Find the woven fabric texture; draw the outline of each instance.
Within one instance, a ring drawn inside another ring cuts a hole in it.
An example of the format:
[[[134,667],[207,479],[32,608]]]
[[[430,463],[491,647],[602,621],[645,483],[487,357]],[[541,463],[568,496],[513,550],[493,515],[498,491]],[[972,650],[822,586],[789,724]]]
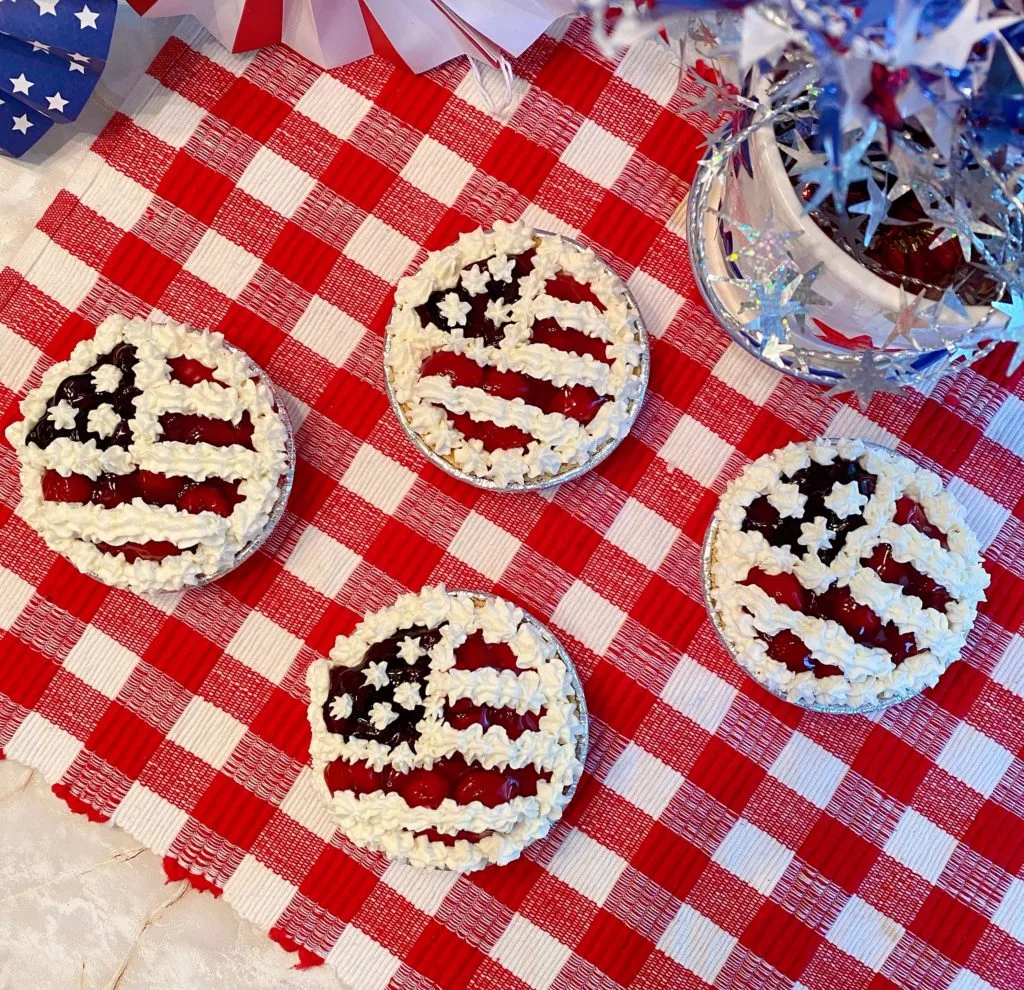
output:
[[[511,105],[495,115],[461,63],[417,77],[376,57],[327,73],[279,47],[233,57],[202,34],[172,38],[0,281],[0,427],[17,418],[17,399],[109,313],[154,314],[218,329],[252,355],[283,391],[297,431],[298,468],[287,516],[257,557],[211,587],[144,599],[91,582],[50,551],[19,516],[15,457],[0,447],[0,747],[41,771],[73,808],[118,824],[285,943],[326,961],[353,987],[775,987],[961,990],[1020,987],[1024,961],[1024,423],[1021,375],[1009,382],[1002,352],[924,395],[877,396],[866,411],[771,371],[729,343],[698,300],[683,237],[684,203],[703,137],[682,114],[677,69],[661,48],[641,46],[614,63],[601,58],[577,24],[562,37],[546,36],[519,61]],[[578,663],[592,714],[591,759],[567,818],[516,863],[465,878],[390,865],[339,837],[310,787],[304,671],[362,616],[408,589],[443,580],[450,587],[492,588],[551,623]],[[718,495],[747,461],[788,441],[822,434],[863,436],[898,448],[939,473],[970,510],[993,582],[965,657],[925,696],[873,717],[817,716],[773,699],[745,676],[719,645],[701,599],[700,546]],[[463,230],[519,217],[592,243],[630,284],[652,333],[652,390],[632,435],[593,473],[556,491],[503,498],[451,480],[419,458],[389,410],[382,384],[381,344],[396,279]]]

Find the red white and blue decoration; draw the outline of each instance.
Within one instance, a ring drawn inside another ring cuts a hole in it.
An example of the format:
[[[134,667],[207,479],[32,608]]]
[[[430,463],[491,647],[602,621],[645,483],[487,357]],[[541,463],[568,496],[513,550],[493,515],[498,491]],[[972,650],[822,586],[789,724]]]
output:
[[[18,158],[34,145],[53,125],[76,120],[91,96],[105,65],[116,16],[117,0],[0,0],[0,153]]]

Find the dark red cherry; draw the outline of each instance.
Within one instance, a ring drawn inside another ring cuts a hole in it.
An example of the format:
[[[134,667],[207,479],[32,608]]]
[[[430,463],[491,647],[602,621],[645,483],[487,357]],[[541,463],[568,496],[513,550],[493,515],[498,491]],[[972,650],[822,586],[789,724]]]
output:
[[[54,404],[65,401],[75,408],[82,408],[91,406],[96,394],[90,371],[79,375],[70,376],[61,382],[54,395]]]
[[[146,502],[155,505],[173,504],[181,492],[190,483],[188,479],[178,476],[168,476],[161,473],[139,470],[137,474],[137,481],[142,496]]]
[[[527,400],[531,391],[531,382],[529,378],[515,371],[501,371],[493,367],[487,367],[484,372],[483,388],[489,393],[509,400],[520,399]]]
[[[495,807],[510,800],[515,797],[518,789],[516,781],[505,777],[499,770],[472,770],[461,779],[456,787],[455,796],[458,803],[466,805],[476,800],[488,807]]]
[[[99,477],[94,486],[91,499],[92,503],[101,505],[107,508],[114,508],[130,501],[141,494],[134,473],[127,475],[118,475],[106,474]]]
[[[610,366],[613,362],[607,355],[608,345],[601,339],[592,337],[577,329],[563,327],[553,317],[535,322],[531,329],[531,337],[534,342],[545,344],[555,349],[584,355],[589,354],[597,360]]]
[[[560,413],[565,416],[574,419],[584,425],[588,424],[595,416],[605,401],[595,390],[585,385],[577,384],[556,391],[552,399],[550,411]]]
[[[448,722],[453,728],[461,730],[467,729],[476,724],[482,725],[486,731],[489,724],[487,713],[482,707],[475,705],[469,698],[460,698],[448,707]]]
[[[63,478],[56,470],[47,470],[43,475],[41,484],[43,496],[48,501],[72,503],[85,503],[89,501],[93,493],[93,482],[85,476],[73,474]]]
[[[168,361],[173,379],[184,385],[191,386],[203,381],[215,381],[212,369],[198,361],[183,356],[179,356]]]
[[[545,292],[552,297],[571,302],[590,302],[602,311],[606,308],[588,286],[582,284],[566,273],[560,272],[555,278],[548,280],[545,285]]]
[[[158,561],[170,556],[175,556],[194,548],[178,548],[175,544],[165,541],[149,541],[141,543],[134,543],[130,542],[119,545],[100,543],[96,544],[97,548],[103,552],[123,557],[127,563],[132,563],[138,559]]]
[[[783,630],[773,636],[766,638],[768,655],[773,659],[783,664],[790,670],[797,673],[803,672],[811,668],[815,664],[810,650],[799,637],[787,630]]]
[[[332,795],[340,791],[352,790],[352,780],[351,765],[341,759],[336,759],[327,766],[324,772],[325,781],[329,790]]]
[[[759,587],[778,603],[798,612],[806,612],[809,604],[809,593],[801,585],[795,575],[788,573],[781,573],[777,575],[770,575],[759,569],[755,568],[749,572],[747,577],[741,584],[748,585],[755,585]]]
[[[459,669],[472,670],[488,667],[513,670],[517,669],[515,654],[508,645],[503,643],[487,644],[482,633],[478,631],[470,635],[463,644],[456,649],[455,654],[456,660],[455,667]]]
[[[358,794],[372,793],[381,789],[383,782],[383,772],[374,770],[368,763],[360,762],[351,765],[350,770],[351,789]]]
[[[180,494],[176,501],[177,508],[192,514],[208,511],[221,516],[229,516],[232,510],[220,489],[217,485],[211,482],[203,482],[190,487]]]
[[[447,377],[453,386],[480,387],[484,380],[484,369],[473,360],[463,355],[442,351],[438,351],[426,359],[420,369],[420,377],[440,376]]]
[[[880,631],[882,622],[878,615],[867,606],[859,603],[853,597],[849,588],[832,588],[830,602],[832,613],[831,618],[838,622],[855,641],[862,643],[873,639]]]
[[[445,798],[449,797],[451,785],[449,781],[443,774],[430,770],[420,768],[410,771],[401,782],[399,791],[406,803],[413,807],[437,808]]]

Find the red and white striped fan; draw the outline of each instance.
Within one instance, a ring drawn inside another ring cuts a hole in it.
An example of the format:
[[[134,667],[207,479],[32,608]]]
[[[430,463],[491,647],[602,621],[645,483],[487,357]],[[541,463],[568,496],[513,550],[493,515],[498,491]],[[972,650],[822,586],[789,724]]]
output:
[[[217,0],[128,0],[135,10],[148,16],[195,15],[229,50],[240,52],[282,42],[323,67],[332,68],[377,53],[406,64],[413,72],[421,72],[462,54],[498,67],[505,55],[518,56],[558,18],[577,11],[575,0]]]

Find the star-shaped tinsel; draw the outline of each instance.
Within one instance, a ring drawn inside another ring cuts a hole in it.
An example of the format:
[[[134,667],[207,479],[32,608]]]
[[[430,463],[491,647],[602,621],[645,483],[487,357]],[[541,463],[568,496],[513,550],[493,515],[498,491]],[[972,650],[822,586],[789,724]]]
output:
[[[1011,292],[1011,299],[1009,303],[995,302],[992,307],[1007,315],[1007,322],[1000,332],[999,337],[1000,342],[1009,342],[1013,348],[1008,369],[1008,375],[1013,375],[1024,363],[1024,350],[1020,347],[1024,340],[1024,298],[1015,287]]]
[[[917,347],[913,334],[913,330],[927,328],[930,324],[929,320],[925,318],[920,309],[925,293],[924,289],[915,297],[909,297],[901,284],[899,291],[900,295],[900,305],[897,311],[883,311],[883,317],[893,323],[893,327],[885,341],[884,347],[892,347],[898,339],[903,338],[909,346]]]

